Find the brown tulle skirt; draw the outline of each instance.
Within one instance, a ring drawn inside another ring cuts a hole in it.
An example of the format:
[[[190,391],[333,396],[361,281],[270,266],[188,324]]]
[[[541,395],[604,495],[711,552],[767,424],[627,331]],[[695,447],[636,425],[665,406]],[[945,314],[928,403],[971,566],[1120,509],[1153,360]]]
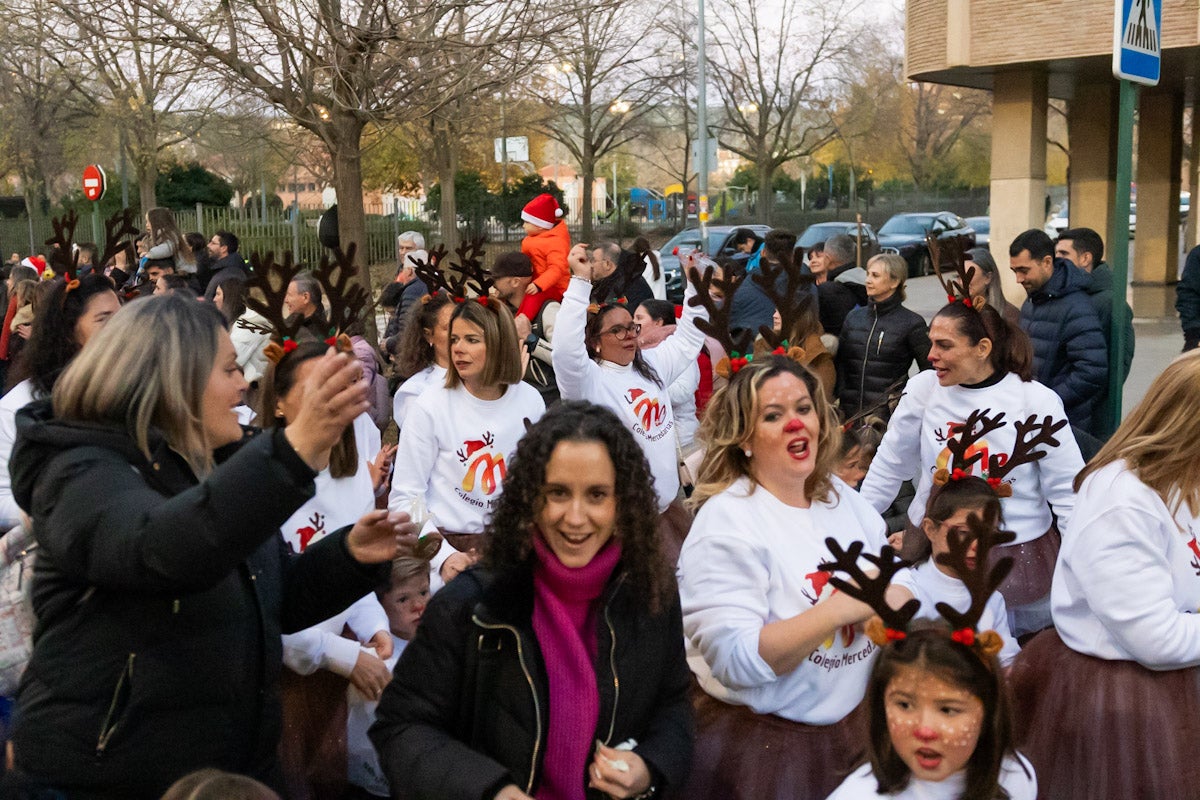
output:
[[[484,534],[478,533],[468,533],[441,531],[440,533],[446,542],[459,552],[467,553],[474,549],[474,550],[482,552],[485,541]]]
[[[1051,589],[1053,575],[1061,542],[1061,535],[1053,523],[1046,533],[1028,542],[995,548],[992,553],[992,563],[1002,557],[1013,557],[1014,566],[999,589],[1009,609],[1030,604],[1047,596]],[[928,540],[924,533],[909,520],[906,524],[900,555],[907,560],[913,560],[928,552]]]
[[[664,558],[673,570],[677,565],[683,543],[690,529],[693,519],[692,515],[678,499],[671,502],[667,509],[658,516],[658,535]]]
[[[284,667],[281,671],[281,691],[283,728],[279,749],[280,760],[288,796],[292,800],[317,800],[340,797],[347,784],[347,679],[326,670],[319,670],[309,676],[301,676]]]
[[[1200,741],[1200,669],[1194,668],[1157,672],[1130,661],[1108,661],[1074,652],[1052,628],[1039,634],[1019,653],[1010,675],[1017,744],[1036,769],[1040,800],[1194,800],[1200,797],[1200,761],[1194,752]]]
[[[866,751],[867,732],[865,707],[860,705],[841,721],[827,726],[811,726],[770,715],[758,714],[744,707],[720,702],[694,686],[692,697],[696,724],[696,740],[691,774],[684,790],[676,796],[690,800],[824,800],[862,760]]]

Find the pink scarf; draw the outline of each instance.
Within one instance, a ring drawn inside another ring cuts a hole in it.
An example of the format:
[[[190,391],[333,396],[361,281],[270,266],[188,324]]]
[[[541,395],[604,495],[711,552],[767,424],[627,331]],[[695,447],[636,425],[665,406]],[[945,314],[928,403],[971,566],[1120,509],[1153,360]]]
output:
[[[549,724],[541,783],[536,794],[537,800],[584,800],[587,765],[599,716],[599,697],[593,661],[597,645],[594,606],[604,589],[621,555],[621,545],[612,538],[586,566],[572,569],[562,564],[539,534],[532,536],[535,555],[533,629],[543,655],[549,686]]]

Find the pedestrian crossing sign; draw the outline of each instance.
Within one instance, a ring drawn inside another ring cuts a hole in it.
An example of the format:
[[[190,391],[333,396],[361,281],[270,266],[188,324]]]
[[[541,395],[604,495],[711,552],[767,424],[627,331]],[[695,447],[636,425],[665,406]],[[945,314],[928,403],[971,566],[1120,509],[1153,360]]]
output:
[[[1115,0],[1113,60],[1113,73],[1116,78],[1154,87],[1159,82],[1161,67],[1162,0]]]

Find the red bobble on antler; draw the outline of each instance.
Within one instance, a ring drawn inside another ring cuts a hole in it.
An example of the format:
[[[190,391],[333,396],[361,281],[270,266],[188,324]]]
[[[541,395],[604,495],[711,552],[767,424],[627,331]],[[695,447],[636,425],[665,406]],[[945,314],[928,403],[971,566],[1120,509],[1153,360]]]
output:
[[[888,641],[897,641],[906,639],[907,635],[905,631],[889,628],[885,628],[885,634]]]
[[[970,648],[975,644],[976,635],[974,630],[970,628],[962,628],[951,632],[951,639]]]
[[[285,354],[293,351],[297,349],[298,345],[295,340],[290,338],[286,338],[283,343],[283,350]]]
[[[969,297],[967,297],[962,299],[965,306],[973,308],[973,300]]]

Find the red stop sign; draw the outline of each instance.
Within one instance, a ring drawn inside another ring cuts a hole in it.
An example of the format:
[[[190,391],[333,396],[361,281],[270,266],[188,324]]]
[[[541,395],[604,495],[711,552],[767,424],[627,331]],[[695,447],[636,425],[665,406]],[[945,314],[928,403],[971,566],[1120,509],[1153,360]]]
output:
[[[91,201],[99,201],[103,196],[106,189],[106,176],[103,170],[99,165],[92,164],[84,168],[82,182],[84,196]]]

